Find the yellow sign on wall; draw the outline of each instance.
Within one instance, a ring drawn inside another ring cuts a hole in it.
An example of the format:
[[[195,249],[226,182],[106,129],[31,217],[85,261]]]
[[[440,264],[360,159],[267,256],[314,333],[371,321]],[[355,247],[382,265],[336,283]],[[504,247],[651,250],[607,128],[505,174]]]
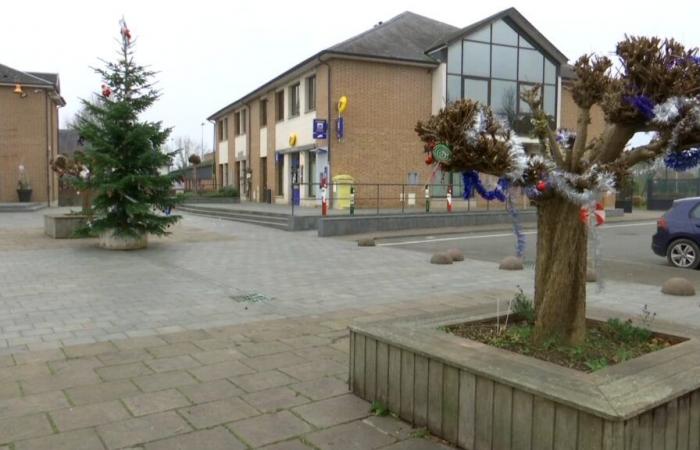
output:
[[[297,137],[296,133],[291,133],[289,137],[289,145],[290,147],[294,147],[296,145],[297,141]]]
[[[348,100],[347,96],[341,96],[338,102],[338,111],[340,114],[344,113],[347,108],[348,104]]]

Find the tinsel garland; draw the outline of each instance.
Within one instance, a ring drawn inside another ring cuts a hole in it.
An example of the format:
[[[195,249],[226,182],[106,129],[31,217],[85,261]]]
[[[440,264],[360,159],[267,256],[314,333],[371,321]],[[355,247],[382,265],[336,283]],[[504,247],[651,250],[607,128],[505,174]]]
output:
[[[526,240],[525,235],[522,229],[522,225],[519,216],[519,212],[515,206],[513,202],[512,196],[509,189],[506,199],[506,208],[513,221],[513,231],[516,237],[516,256],[520,258],[524,256],[526,245]]]
[[[664,162],[667,167],[678,172],[682,172],[694,168],[700,164],[700,148],[693,148],[681,151],[669,151],[664,158]]]
[[[624,99],[636,109],[639,111],[639,112],[645,119],[650,120],[654,118],[655,114],[654,110],[655,106],[653,101],[648,97],[644,95],[637,95],[635,96],[626,96]]]
[[[478,172],[473,170],[463,171],[464,198],[469,199],[473,197],[473,191],[476,190],[479,195],[486,200],[489,201],[497,200],[502,202],[506,201],[506,192],[509,186],[509,181],[505,178],[499,178],[496,188],[492,190],[486,190],[481,181]]]

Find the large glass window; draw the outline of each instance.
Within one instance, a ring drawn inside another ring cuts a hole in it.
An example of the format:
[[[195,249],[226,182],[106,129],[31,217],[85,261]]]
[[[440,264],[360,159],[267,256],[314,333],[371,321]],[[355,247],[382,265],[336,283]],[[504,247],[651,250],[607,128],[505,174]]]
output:
[[[496,44],[501,44],[513,46],[518,46],[518,34],[507,24],[502,20],[493,23],[492,30],[492,42]]]
[[[467,75],[488,77],[490,73],[490,45],[476,42],[464,41],[463,44],[463,74]]]
[[[518,60],[517,49],[513,47],[497,46],[495,44],[492,48],[492,59],[493,61],[491,77],[513,80],[517,79],[517,74]]]
[[[476,79],[468,78],[464,78],[464,98],[470,99],[481,103],[488,106],[488,80]]]
[[[535,50],[523,49],[519,49],[519,69],[518,78],[520,81],[533,82],[543,82],[543,55],[539,52]]]
[[[531,128],[530,111],[528,105],[520,99],[520,93],[537,84],[542,85],[543,109],[553,120],[557,112],[557,77],[558,65],[548,58],[529,41],[517,31],[518,27],[506,18],[496,21],[477,30],[450,44],[447,49],[447,102],[453,102],[462,97],[489,104],[494,112],[509,122],[518,133],[528,133]]]
[[[300,85],[301,84],[297,83],[289,87],[289,117],[295,117],[299,115],[300,111]]]

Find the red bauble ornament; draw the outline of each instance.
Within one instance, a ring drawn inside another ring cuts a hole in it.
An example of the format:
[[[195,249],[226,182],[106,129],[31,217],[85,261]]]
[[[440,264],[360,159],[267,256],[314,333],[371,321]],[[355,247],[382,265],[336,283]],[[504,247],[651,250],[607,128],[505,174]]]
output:
[[[435,141],[430,141],[429,143],[428,141],[427,147],[431,150],[435,149],[436,143]]]
[[[427,154],[425,158],[425,163],[426,165],[430,165],[434,163],[434,159],[432,153],[433,152],[431,152]]]
[[[107,98],[111,96],[112,92],[110,87],[106,85],[103,84],[102,87],[102,95]]]
[[[536,184],[536,188],[539,192],[543,192],[546,191],[547,187],[547,183],[545,181],[541,180]]]

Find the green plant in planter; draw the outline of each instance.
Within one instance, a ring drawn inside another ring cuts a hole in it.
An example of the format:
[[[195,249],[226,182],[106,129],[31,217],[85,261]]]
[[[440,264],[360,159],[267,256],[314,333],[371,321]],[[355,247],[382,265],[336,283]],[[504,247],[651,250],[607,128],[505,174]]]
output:
[[[94,195],[91,210],[91,219],[83,233],[93,232],[123,238],[144,239],[147,234],[161,235],[168,234],[167,228],[181,218],[160,213],[171,209],[177,202],[170,189],[178,176],[171,174],[160,174],[159,168],[169,166],[174,154],[160,151],[171,130],[163,127],[161,122],[145,121],[140,116],[161,96],[151,80],[155,73],[134,62],[134,47],[130,32],[122,19],[121,42],[118,59],[114,62],[106,62],[105,67],[94,69],[104,81],[101,94],[95,101],[82,100],[85,113],[80,116],[76,127],[85,143],[85,151],[77,160],[89,169],[89,177],[75,177],[71,180],[79,190],[91,190]]]

